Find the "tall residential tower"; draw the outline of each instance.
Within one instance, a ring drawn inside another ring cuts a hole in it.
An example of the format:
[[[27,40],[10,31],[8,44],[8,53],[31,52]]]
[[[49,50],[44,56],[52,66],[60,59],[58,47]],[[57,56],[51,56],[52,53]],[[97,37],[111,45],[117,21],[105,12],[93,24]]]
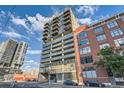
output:
[[[71,9],[68,9],[63,12],[56,15],[48,22],[44,25],[43,40],[44,44],[43,45],[42,54],[42,58],[40,68],[39,79],[39,81],[42,75],[47,79],[57,82],[63,82],[65,80],[69,79],[74,81],[77,82],[76,67],[75,53],[74,44],[74,36],[73,32],[79,25]]]
[[[26,52],[27,48],[27,44],[24,42],[19,42],[19,43],[14,40],[10,39],[10,40],[5,41],[7,42],[2,42],[0,45],[0,67],[4,67],[2,68],[7,67],[11,67],[16,69],[21,68],[19,67],[23,64],[24,56]]]

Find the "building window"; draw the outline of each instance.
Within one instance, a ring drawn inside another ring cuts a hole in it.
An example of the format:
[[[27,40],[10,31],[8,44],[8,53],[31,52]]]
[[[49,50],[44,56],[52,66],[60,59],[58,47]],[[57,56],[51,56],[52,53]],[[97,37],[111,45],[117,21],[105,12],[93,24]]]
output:
[[[108,28],[112,28],[118,25],[116,21],[111,21],[113,22],[110,22],[107,24]]]
[[[87,37],[87,33],[85,32],[81,32],[80,34],[79,32],[78,38],[82,38]]]
[[[124,38],[122,38],[114,40],[115,44],[117,47],[122,46],[124,45]]]
[[[101,27],[96,27],[95,30],[95,32],[103,32],[103,27],[99,26]]]
[[[93,63],[93,57],[91,56],[84,56],[86,57],[81,57],[81,64],[84,64]]]
[[[106,38],[105,34],[101,34],[103,35],[97,35],[96,37],[98,41],[102,41],[106,39]]]
[[[91,67],[86,67],[89,69],[84,69],[83,72],[83,77],[88,78],[96,78],[97,76],[95,68]]]
[[[80,54],[86,54],[91,52],[91,48],[89,47],[84,47],[86,48],[81,48],[80,50]]]
[[[107,43],[99,45],[99,48],[102,49],[107,48],[105,47],[109,47],[111,46]]]
[[[124,17],[123,16],[122,21],[124,21]]]
[[[85,45],[89,44],[89,40],[87,39],[79,41],[79,45]]]
[[[111,36],[113,37],[118,36],[123,34],[123,31],[120,29],[116,29],[111,31]]]

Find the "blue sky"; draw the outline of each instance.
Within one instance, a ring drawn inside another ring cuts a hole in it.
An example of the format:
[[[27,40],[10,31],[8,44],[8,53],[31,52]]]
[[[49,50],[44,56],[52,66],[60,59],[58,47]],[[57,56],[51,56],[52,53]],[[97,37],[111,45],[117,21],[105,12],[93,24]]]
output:
[[[43,27],[44,23],[51,19],[53,15],[58,13],[59,12],[63,11],[65,7],[71,7],[73,10],[76,17],[80,24],[91,24],[97,22],[113,15],[122,12],[124,12],[124,6],[112,6],[114,5],[106,6],[85,6],[87,5],[82,6],[78,5],[79,6],[53,6],[47,5],[49,6],[43,5],[35,6],[29,5],[31,6],[0,6],[0,42],[4,41],[11,38],[15,39],[18,41],[24,41],[28,43],[28,48],[23,66],[22,65],[22,69],[27,71],[27,70],[39,68],[39,64],[41,56],[42,44],[41,38],[42,38]]]

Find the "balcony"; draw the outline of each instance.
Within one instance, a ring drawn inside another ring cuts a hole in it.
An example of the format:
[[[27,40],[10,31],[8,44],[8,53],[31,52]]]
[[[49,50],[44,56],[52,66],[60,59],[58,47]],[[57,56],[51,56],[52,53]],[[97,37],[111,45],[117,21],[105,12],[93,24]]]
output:
[[[72,44],[65,45],[64,48],[66,48],[74,46],[73,42]]]
[[[49,32],[49,30],[45,30],[42,32],[47,33]]]
[[[49,46],[51,43],[52,42],[47,42],[49,43],[43,44],[43,47]]]
[[[59,17],[57,17],[52,20],[52,24],[57,23],[55,22],[59,22]]]
[[[57,53],[53,53],[49,56],[54,56],[62,54],[61,52],[55,52]]]
[[[72,18],[70,17],[72,16],[68,15],[62,19],[64,20],[62,21],[70,20]]]
[[[46,55],[42,55],[42,59],[45,58],[50,57],[50,54]]]
[[[65,26],[71,24],[71,19],[64,21],[64,24]]]
[[[48,33],[43,33],[44,38],[46,36],[48,36]]]
[[[53,29],[55,26],[59,27],[60,26],[59,22],[52,24]]]
[[[65,60],[64,63],[74,63],[75,61],[75,59],[71,59],[73,60]]]
[[[71,37],[73,37],[73,34],[71,33],[66,35],[62,38],[64,39],[62,40],[67,39]]]
[[[73,37],[72,39],[71,39],[64,41],[63,45],[64,43],[66,46],[66,44],[74,41]]]
[[[64,12],[64,17],[65,17],[70,15],[70,11],[68,10]]]
[[[49,23],[46,23],[45,26],[49,26]]]
[[[47,37],[43,37],[42,40],[45,41],[48,39]]]
[[[74,48],[70,49],[64,50],[64,53],[66,53],[74,51]]]
[[[41,63],[42,62],[46,62],[50,61],[50,58],[46,59],[42,59]]]
[[[50,46],[46,47],[45,46],[42,50],[44,51],[50,49],[52,47]]]
[[[52,58],[51,61],[55,60],[62,59],[62,56],[59,56]]]
[[[59,43],[54,45],[53,44],[52,48],[59,46],[63,45],[61,44],[63,43]]]
[[[63,58],[68,58],[76,56],[75,55],[75,53],[71,53],[73,54],[64,55]]]
[[[62,47],[59,47],[51,50],[54,51],[52,52],[57,51],[62,49]]]

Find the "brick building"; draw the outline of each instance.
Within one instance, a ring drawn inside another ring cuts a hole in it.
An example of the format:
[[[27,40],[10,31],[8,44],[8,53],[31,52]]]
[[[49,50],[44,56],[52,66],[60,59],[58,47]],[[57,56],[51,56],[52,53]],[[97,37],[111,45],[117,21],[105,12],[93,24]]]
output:
[[[113,16],[100,22],[96,23],[92,25],[86,26],[81,26],[74,31],[75,35],[75,50],[77,51],[76,55],[77,53],[76,57],[78,77],[79,82],[83,82],[82,81],[83,78],[83,81],[90,80],[96,80],[103,83],[108,84],[110,84],[109,73],[103,68],[97,68],[93,65],[94,63],[95,62],[99,60],[99,58],[97,54],[99,53],[100,49],[105,48],[107,46],[117,48],[121,48],[122,50],[120,52],[123,56],[124,52],[124,13],[122,13]],[[120,80],[124,81],[123,79]],[[116,80],[118,80],[117,77]],[[82,76],[82,79],[81,78]]]

